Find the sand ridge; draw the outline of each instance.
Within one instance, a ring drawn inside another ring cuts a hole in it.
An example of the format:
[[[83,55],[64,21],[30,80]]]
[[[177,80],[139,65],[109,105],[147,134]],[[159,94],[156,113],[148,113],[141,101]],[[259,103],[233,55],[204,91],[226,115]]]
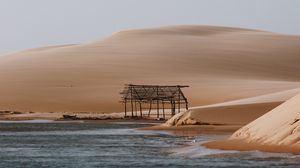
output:
[[[287,101],[265,114],[239,129],[227,140],[211,142],[204,144],[206,147],[230,150],[258,150],[270,152],[287,152],[296,154],[300,154],[300,133],[299,135],[300,127],[300,93],[295,96],[291,98]]]
[[[264,144],[275,145],[296,145],[300,147],[300,133],[299,135],[300,127],[300,94],[299,94],[262,116],[250,123],[245,126],[233,134],[230,139],[244,139],[248,142]]]
[[[52,47],[20,52],[6,56],[0,57],[0,110],[44,112],[80,112],[84,111],[91,112],[120,112],[124,110],[119,102],[120,98],[119,93],[125,83],[150,84],[186,84],[191,86],[184,91],[189,99],[191,107],[195,106],[211,104],[251,97],[287,90],[299,87],[300,73],[299,61],[300,43],[300,37],[247,29],[207,26],[174,26],[124,31],[114,34],[110,37],[97,41],[85,44]]]
[[[195,107],[190,108],[187,112],[183,112],[175,116],[166,122],[165,126],[172,126],[205,124],[218,125],[245,125],[273,109],[300,92],[300,88],[294,89],[263,95],[238,100],[215,104]]]

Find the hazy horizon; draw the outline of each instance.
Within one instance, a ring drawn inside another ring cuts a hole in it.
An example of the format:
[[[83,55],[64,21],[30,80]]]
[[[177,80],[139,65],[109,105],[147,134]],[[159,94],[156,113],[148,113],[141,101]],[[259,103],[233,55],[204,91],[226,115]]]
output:
[[[167,0],[163,1],[155,0],[150,1],[142,0],[128,0],[124,1],[112,0],[90,0],[85,2],[78,0],[55,0],[49,1],[29,0],[25,1],[9,0],[0,0],[0,18],[3,22],[1,27],[0,36],[0,40],[1,46],[0,51],[0,55],[30,48],[54,45],[80,43],[91,41],[108,36],[112,33],[120,30],[171,25],[207,25],[237,27],[265,30],[279,33],[300,35],[300,24],[298,16],[300,15],[300,1],[294,0],[243,0],[245,1],[233,0],[222,1],[214,0]]]

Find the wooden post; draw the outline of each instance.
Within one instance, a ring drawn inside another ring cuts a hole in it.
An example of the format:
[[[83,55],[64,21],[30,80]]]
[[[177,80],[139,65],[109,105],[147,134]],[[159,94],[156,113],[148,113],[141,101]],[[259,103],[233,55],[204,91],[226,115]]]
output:
[[[186,110],[188,110],[188,102],[186,100]]]
[[[130,87],[131,97],[131,109],[132,117],[134,116],[133,109],[134,111],[133,100],[133,92],[132,88],[133,90],[132,86],[128,86]]]
[[[152,99],[150,102],[149,112],[148,113],[148,117],[150,117],[150,115],[152,108]]]
[[[125,119],[127,116],[127,101],[126,98],[124,104],[125,102]]]
[[[162,101],[163,114],[163,118],[165,119],[165,114],[164,105],[164,101]]]
[[[180,105],[181,101],[180,98],[181,100],[180,93],[179,94],[178,107],[178,113],[180,113]],[[178,87],[178,89],[179,89],[179,88]]]
[[[140,117],[142,118],[143,117],[142,110],[142,106],[141,102],[139,102],[140,108]]]
[[[135,117],[137,117],[137,102],[135,101],[134,100],[135,104],[134,102],[135,108]]]
[[[174,101],[173,104],[174,114],[173,115],[177,114],[176,113],[176,101]]]
[[[171,100],[171,113],[173,117],[175,114],[175,104],[173,100]]]
[[[157,118],[159,118],[159,95],[158,91],[159,87],[157,85]]]

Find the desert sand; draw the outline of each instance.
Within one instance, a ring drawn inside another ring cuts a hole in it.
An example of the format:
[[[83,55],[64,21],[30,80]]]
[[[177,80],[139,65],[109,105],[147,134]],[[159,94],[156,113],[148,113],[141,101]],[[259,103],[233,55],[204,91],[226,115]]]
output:
[[[120,31],[104,39],[85,44],[79,44],[47,47],[23,51],[13,54],[0,57],[0,110],[27,112],[94,112],[107,113],[124,111],[120,102],[119,92],[125,83],[144,84],[181,84],[190,85],[190,88],[184,90],[191,107],[212,104],[273,93],[298,88],[300,77],[299,55],[300,49],[300,36],[295,36],[278,34],[264,31],[235,28],[207,26],[171,26],[166,27]],[[264,110],[259,111],[259,115],[281,103],[276,103],[265,103]],[[256,117],[253,116],[247,120],[242,120],[239,124],[247,122]],[[245,105],[238,105],[240,109]]]
[[[248,142],[252,142],[264,144],[277,145],[300,145],[300,136],[299,132],[300,124],[300,94],[297,95],[266,114],[259,118],[248,124],[238,131],[234,133],[231,139],[247,139]]]
[[[300,93],[294,97],[262,116],[238,130],[227,140],[217,142],[213,142],[206,144],[209,147],[215,147],[223,149],[253,150],[255,149],[274,152],[290,152],[300,154],[300,136],[299,132],[300,124]]]
[[[290,90],[273,93],[259,96],[248,98],[216,104],[193,107],[187,111],[178,114],[173,117],[166,122],[163,126],[170,126],[193,125],[240,125],[245,125],[266,113],[278,106],[290,98],[294,96],[300,92],[300,88]]]

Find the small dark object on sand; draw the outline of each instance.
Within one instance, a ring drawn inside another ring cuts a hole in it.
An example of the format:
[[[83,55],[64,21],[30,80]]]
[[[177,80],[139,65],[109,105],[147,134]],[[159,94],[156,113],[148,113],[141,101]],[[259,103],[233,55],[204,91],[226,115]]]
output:
[[[63,118],[66,119],[74,120],[78,119],[76,115],[63,115]]]

